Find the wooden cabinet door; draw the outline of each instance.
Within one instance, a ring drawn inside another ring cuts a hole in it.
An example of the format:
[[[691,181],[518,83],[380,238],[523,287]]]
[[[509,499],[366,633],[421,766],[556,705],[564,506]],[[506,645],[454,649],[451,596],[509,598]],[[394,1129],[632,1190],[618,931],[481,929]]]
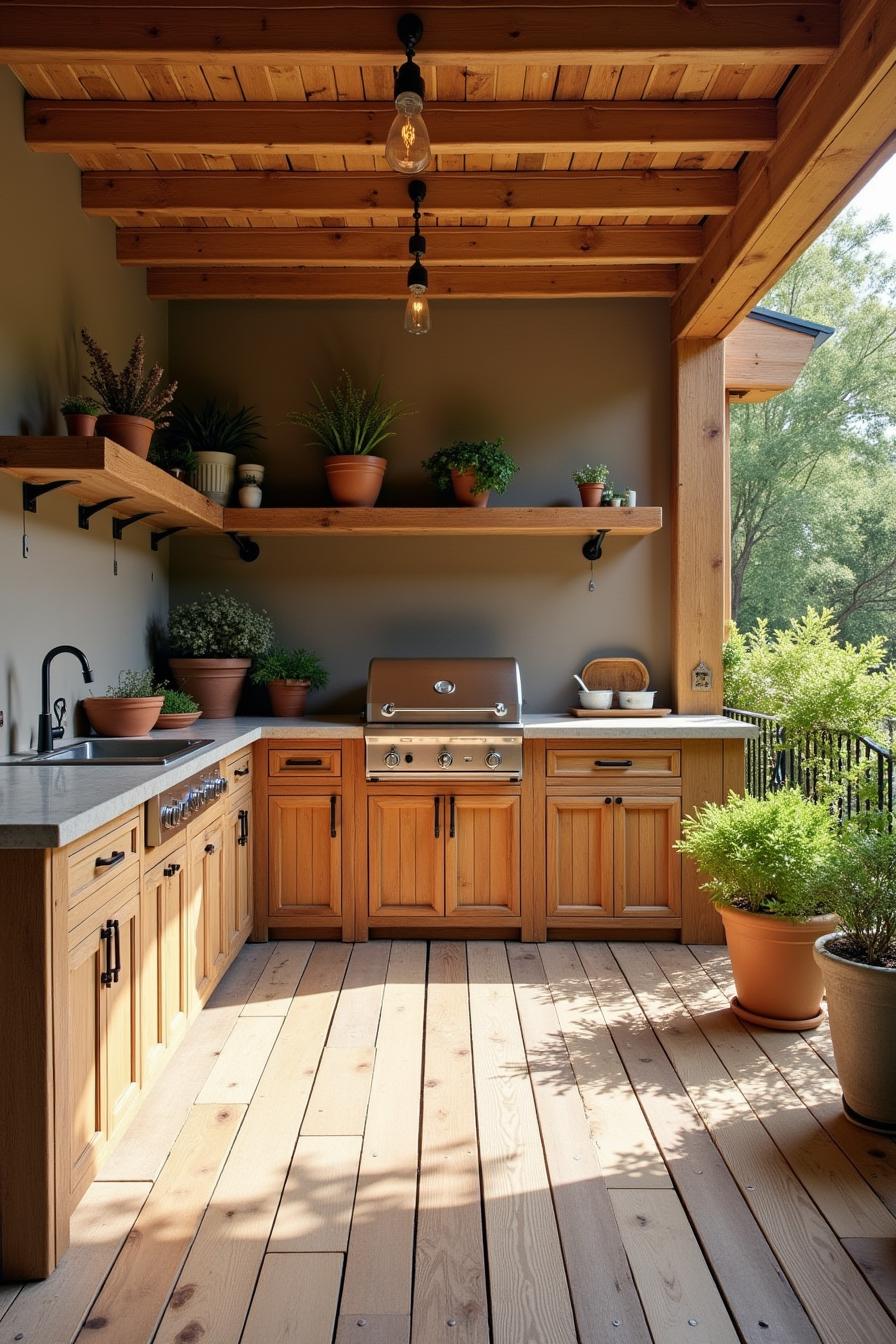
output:
[[[680,911],[680,857],[673,845],[680,835],[681,805],[679,798],[659,797],[626,797],[617,801],[612,808],[614,827],[614,911],[617,916],[641,916],[649,918],[678,915]]]
[[[445,907],[444,835],[446,799],[440,796],[372,796],[368,801],[369,915],[443,915]]]
[[[216,980],[229,949],[229,939],[226,933],[223,907],[225,891],[225,822],[220,819],[206,828],[192,840],[190,852],[190,953],[193,964],[193,986],[198,999],[203,1000]]]
[[[252,899],[252,806],[251,795],[247,792],[231,806],[226,816],[228,857],[227,888],[225,906],[228,922],[228,934],[230,950],[243,940],[251,925],[253,916]]]
[[[141,906],[141,1026],[143,1081],[155,1075],[186,1029],[189,1010],[189,986],[187,966],[188,910],[187,859],[186,848],[182,846],[148,871],[144,878]]]
[[[113,981],[104,992],[105,1004],[105,1020],[104,1024],[108,1135],[110,1140],[128,1120],[139,1098],[141,1080],[140,1057],[140,968],[141,960],[140,895],[136,891],[119,903],[110,914],[113,934]]]
[[[70,946],[68,960],[68,1044],[66,1052],[67,1082],[68,1141],[70,1157],[72,1207],[77,1202],[96,1170],[106,1135],[106,1086],[104,1062],[104,1024],[106,991],[101,978],[107,963],[105,918],[91,921],[89,926],[75,935]]]
[[[550,797],[547,802],[546,832],[547,850],[547,917],[611,916],[613,912],[613,804],[602,797]]]
[[[449,795],[446,800],[447,808],[445,842],[445,902],[447,914],[518,914],[520,907],[520,799],[512,796],[477,796]]]
[[[269,797],[268,810],[269,863],[268,868],[268,907],[270,915],[339,915],[342,906],[341,847],[341,796],[331,793],[316,795],[277,795]]]

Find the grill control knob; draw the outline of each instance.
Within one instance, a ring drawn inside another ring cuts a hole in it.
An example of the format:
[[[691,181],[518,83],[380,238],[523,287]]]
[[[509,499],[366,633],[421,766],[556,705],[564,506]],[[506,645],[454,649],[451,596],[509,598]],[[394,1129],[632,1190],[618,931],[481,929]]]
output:
[[[453,756],[447,750],[443,750],[438,754],[437,761],[440,767],[447,768],[453,764]]]
[[[172,829],[176,822],[175,805],[164,805],[160,811],[160,820],[162,829]]]
[[[494,770],[498,768],[501,764],[503,759],[501,753],[493,750],[488,752],[485,757],[485,763],[488,768]]]
[[[191,815],[195,813],[201,805],[202,801],[202,796],[200,790],[196,788],[191,788],[188,792],[185,799],[185,808],[187,813]]]
[[[395,768],[399,766],[401,759],[399,754],[395,748],[391,748],[384,758],[386,766],[390,768]]]

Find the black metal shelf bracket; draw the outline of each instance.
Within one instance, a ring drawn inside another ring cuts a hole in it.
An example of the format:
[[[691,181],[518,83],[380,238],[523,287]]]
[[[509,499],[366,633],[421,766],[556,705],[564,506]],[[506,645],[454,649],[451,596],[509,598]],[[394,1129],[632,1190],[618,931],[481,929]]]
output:
[[[121,503],[132,497],[126,496],[108,498],[93,505],[79,504],[78,509],[78,527],[84,530],[89,530],[89,522],[91,517],[97,513],[116,504]]]
[[[24,512],[37,513],[37,500],[44,495],[64,487],[80,484],[77,479],[65,479],[42,484],[35,484],[28,482],[23,482],[22,489],[22,506]]]
[[[228,532],[227,535],[236,546],[240,559],[247,563],[252,563],[260,557],[260,546],[252,539],[235,532]]]
[[[608,529],[604,529],[597,532],[585,542],[582,548],[582,553],[585,559],[593,563],[601,558],[603,543],[607,535]]]
[[[186,525],[175,526],[161,531],[151,531],[150,537],[151,543],[151,550],[157,552],[161,542],[175,534],[184,530]]]
[[[112,531],[114,540],[118,541],[122,539],[122,535],[125,529],[130,526],[158,513],[160,511],[148,511],[139,513],[125,519],[117,518],[113,519]]]

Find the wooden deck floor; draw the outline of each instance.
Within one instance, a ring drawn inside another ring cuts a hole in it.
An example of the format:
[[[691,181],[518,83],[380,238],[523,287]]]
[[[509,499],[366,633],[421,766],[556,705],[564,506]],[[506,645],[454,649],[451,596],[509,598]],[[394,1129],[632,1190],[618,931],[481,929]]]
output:
[[[826,1030],[804,1035],[745,1030],[726,1008],[729,969],[723,950],[659,944],[370,943],[357,945],[287,943],[246,947],[75,1215],[72,1248],[49,1282],[0,1290],[0,1344],[68,1344],[71,1340],[134,1344],[497,1344],[883,1344],[896,1338],[896,1144],[855,1129],[843,1118]]]

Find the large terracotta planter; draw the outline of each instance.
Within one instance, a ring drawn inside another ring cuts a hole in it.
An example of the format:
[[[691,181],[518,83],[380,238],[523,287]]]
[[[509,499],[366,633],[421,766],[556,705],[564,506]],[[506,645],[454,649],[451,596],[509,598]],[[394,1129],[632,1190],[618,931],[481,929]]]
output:
[[[92,414],[74,412],[64,415],[68,435],[90,437],[96,433],[97,416]]]
[[[831,1035],[846,1116],[861,1126],[889,1133],[896,1132],[896,969],[868,966],[837,955],[828,946],[838,935],[829,933],[815,941],[814,954],[825,986]]]
[[[140,458],[147,458],[155,426],[153,421],[138,416],[105,414],[99,417],[96,422],[96,433],[112,440]]]
[[[266,683],[274,715],[280,717],[301,717],[304,713],[310,682],[302,680],[276,680]]]
[[[164,696],[134,698],[116,697],[95,697],[85,698],[82,703],[89,722],[97,735],[104,737],[132,737],[143,736],[151,731],[159,717]]]
[[[822,978],[814,957],[814,943],[819,936],[833,931],[837,925],[836,915],[822,915],[800,922],[723,907],[720,912],[723,921],[737,994],[731,1001],[732,1010],[743,1020],[753,1025],[791,1031],[810,1030],[822,1021],[821,1003],[823,992]]]
[[[329,490],[334,502],[342,507],[373,507],[376,503],[381,489],[387,462],[385,458],[369,455],[332,455],[325,460],[324,465]]]
[[[590,484],[583,484],[578,485],[582,507],[596,507],[601,505],[604,489],[604,483]]]
[[[490,491],[475,493],[475,471],[460,472],[452,469],[451,474],[452,484],[456,501],[463,506],[483,508],[488,506]]]
[[[251,659],[201,658],[170,658],[170,665],[178,686],[192,696],[199,704],[203,715],[208,718],[227,718],[235,715],[245,679],[251,663]]]

